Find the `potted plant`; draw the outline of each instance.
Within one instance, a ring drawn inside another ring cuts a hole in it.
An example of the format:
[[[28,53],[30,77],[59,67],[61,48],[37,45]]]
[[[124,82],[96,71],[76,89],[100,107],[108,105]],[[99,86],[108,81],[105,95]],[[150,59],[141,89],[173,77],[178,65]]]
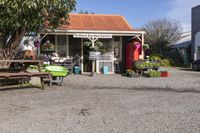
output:
[[[135,61],[134,64],[134,69],[139,70],[144,69],[144,63],[143,65],[144,61],[145,60],[137,60],[139,61]]]
[[[143,60],[137,60],[139,61],[135,61],[134,64],[133,69],[134,67],[134,69],[137,73],[138,74],[142,74],[142,76],[144,71],[145,65],[145,61]]]
[[[134,70],[128,69],[126,71],[126,76],[129,77],[135,77],[136,75],[137,74],[133,71]]]
[[[154,64],[150,62],[140,61],[136,61],[134,64],[135,69],[137,69],[141,70],[142,68],[142,70],[153,69]]]
[[[92,46],[92,42],[90,41],[85,41],[84,44],[84,46],[88,47],[90,50],[90,51],[97,52],[101,52],[102,46],[103,48],[103,43],[99,41],[96,41],[94,45],[95,46]]]
[[[49,41],[48,41],[42,45],[42,51],[52,52],[55,51],[55,45]]]
[[[158,63],[154,63],[153,65],[153,69],[156,70],[158,70],[160,68],[160,64]]]
[[[144,62],[144,69],[153,69],[154,65],[153,63],[148,61],[149,62]]]

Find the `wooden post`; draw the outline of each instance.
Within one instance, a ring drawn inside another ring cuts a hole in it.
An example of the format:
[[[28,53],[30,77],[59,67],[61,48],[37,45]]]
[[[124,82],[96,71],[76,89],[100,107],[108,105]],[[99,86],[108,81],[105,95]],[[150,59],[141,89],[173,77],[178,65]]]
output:
[[[94,76],[95,70],[95,60],[92,60],[92,69],[91,76]],[[91,41],[92,43],[92,47],[94,47],[95,43],[96,40],[92,39]]]
[[[144,34],[142,33],[141,41],[142,43],[142,58],[144,59],[145,58],[144,55],[144,48],[143,50],[144,42]]]

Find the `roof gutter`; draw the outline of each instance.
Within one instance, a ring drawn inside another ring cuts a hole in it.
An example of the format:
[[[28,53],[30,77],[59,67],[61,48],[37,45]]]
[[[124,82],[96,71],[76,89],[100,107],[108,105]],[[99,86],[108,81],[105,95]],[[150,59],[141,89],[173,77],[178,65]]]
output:
[[[141,34],[145,34],[145,31],[111,31],[95,30],[64,30],[54,29],[56,30],[45,29],[45,31],[40,31],[40,33],[45,33],[47,32],[49,34],[66,34],[70,35],[76,33],[89,33],[93,34],[91,33],[106,34],[110,34],[117,35],[128,36]]]

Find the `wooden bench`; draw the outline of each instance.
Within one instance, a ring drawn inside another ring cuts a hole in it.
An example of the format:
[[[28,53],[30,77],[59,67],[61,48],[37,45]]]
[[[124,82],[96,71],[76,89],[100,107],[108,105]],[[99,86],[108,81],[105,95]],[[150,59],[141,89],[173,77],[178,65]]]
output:
[[[41,82],[42,85],[41,88],[44,89],[44,84],[43,86],[44,82],[43,84],[43,78],[47,79],[51,78],[51,75],[49,73],[43,72],[37,72],[29,73],[31,72],[26,72],[12,73],[7,72],[5,73],[0,73],[0,79],[24,79],[34,77],[38,77],[42,79]]]
[[[17,64],[21,64],[22,68],[21,68],[20,72],[14,72],[16,73],[8,72],[0,72],[0,79],[23,79],[33,77],[39,77],[41,81],[41,88],[44,89],[44,83],[43,78],[49,78],[52,76],[49,73],[41,72],[41,66],[43,62],[38,60],[0,60],[0,63],[4,63]],[[38,71],[40,72],[26,72],[27,68],[31,65],[34,65],[38,66]]]
[[[34,73],[26,72],[20,72],[18,73],[0,73],[0,79],[7,79],[5,78],[9,79],[16,78],[31,77],[37,77],[48,78],[46,79],[50,78],[50,74],[45,72],[32,72]]]

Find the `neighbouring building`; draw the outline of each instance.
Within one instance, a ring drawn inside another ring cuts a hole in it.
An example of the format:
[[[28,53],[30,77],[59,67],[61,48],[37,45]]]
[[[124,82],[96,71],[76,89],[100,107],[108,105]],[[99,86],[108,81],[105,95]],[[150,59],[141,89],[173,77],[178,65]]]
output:
[[[177,49],[182,58],[184,66],[190,66],[191,60],[191,47],[192,43],[191,38],[191,32],[189,31],[190,32],[186,32],[182,34],[180,39],[174,43],[172,47],[175,49]]]
[[[195,60],[200,59],[200,5],[193,7],[192,10],[192,60]]]
[[[56,47],[54,52],[58,53],[62,57],[70,58],[71,57],[80,56],[81,60],[80,63],[81,73],[91,72],[91,61],[88,60],[88,48],[85,47],[84,44],[85,41],[94,41],[98,40],[103,43],[103,46],[106,50],[104,54],[104,57],[96,61],[95,68],[97,73],[102,73],[102,67],[106,65],[109,69],[109,74],[115,73],[115,66],[116,62],[118,63],[120,68],[120,72],[125,72],[126,68],[126,46],[131,40],[135,38],[140,41],[142,47],[144,43],[144,36],[145,32],[143,31],[132,28],[125,18],[119,15],[113,15],[91,14],[69,14],[69,22],[67,25],[63,25],[54,30],[52,30],[47,28],[40,31],[40,36],[45,36],[42,42],[39,50],[41,55],[48,53],[42,47],[46,41],[50,41]],[[142,50],[140,58],[144,58],[144,53]]]

